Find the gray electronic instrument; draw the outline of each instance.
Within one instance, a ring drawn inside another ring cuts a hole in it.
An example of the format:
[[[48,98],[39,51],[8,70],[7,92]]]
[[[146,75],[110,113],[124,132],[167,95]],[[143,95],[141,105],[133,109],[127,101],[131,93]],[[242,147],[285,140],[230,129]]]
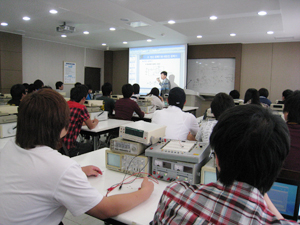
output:
[[[132,174],[140,172],[149,173],[150,171],[150,165],[148,157],[143,156],[145,155],[140,155],[136,156],[127,154],[117,153],[110,150],[106,150],[106,168],[112,170],[128,174]],[[142,174],[141,176],[147,176],[146,174]]]
[[[145,155],[151,157],[155,157],[163,159],[177,160],[192,163],[199,163],[208,159],[210,154],[211,149],[209,144],[208,143],[192,141],[186,141],[172,140],[162,139],[161,142],[152,145],[145,150]]]
[[[125,153],[133,155],[139,155],[145,152],[145,150],[147,146],[143,144],[132,141],[126,140],[119,137],[115,138],[110,140],[110,147],[111,151],[121,153]]]

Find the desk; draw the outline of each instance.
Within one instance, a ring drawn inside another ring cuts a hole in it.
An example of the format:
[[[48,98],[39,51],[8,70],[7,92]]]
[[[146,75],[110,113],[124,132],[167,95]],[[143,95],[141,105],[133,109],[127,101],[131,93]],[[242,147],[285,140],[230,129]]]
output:
[[[89,135],[92,136],[94,148],[94,150],[98,149],[99,139],[101,134],[103,134],[114,131],[114,130],[118,130],[120,126],[129,123],[133,122],[131,121],[123,120],[111,119],[107,119],[109,120],[99,121],[99,122],[95,128],[90,130],[87,126],[82,126],[80,133],[85,135]]]
[[[124,178],[124,174],[114,171],[106,169],[105,164],[105,150],[108,148],[104,148],[89,153],[77,156],[72,158],[82,166],[93,165],[98,166],[102,171],[104,175],[96,177],[89,177],[88,179],[92,186],[98,190],[101,194],[105,196],[108,188],[117,183],[121,182]],[[159,181],[159,184],[154,183],[154,190],[149,199],[144,202],[131,210],[115,217],[113,219],[126,224],[147,225],[153,218],[163,191],[170,183],[162,181]],[[122,189],[120,190],[117,188],[108,195],[112,195],[124,193],[130,193],[137,190],[140,186],[142,179],[138,179],[131,184],[123,185]]]

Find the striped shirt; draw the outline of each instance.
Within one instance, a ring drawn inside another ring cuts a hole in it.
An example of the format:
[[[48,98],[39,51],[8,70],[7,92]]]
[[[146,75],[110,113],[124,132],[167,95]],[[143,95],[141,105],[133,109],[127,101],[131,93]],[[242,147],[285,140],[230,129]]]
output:
[[[154,216],[153,224],[166,224],[170,225],[187,224],[215,224],[219,225],[238,224],[246,225],[247,224],[298,224],[285,220],[278,220],[274,214],[269,211],[261,193],[254,187],[246,183],[236,181],[230,186],[225,188],[220,182],[212,183],[205,185],[194,185],[184,182],[175,182],[170,184],[164,191],[159,203],[158,208]]]

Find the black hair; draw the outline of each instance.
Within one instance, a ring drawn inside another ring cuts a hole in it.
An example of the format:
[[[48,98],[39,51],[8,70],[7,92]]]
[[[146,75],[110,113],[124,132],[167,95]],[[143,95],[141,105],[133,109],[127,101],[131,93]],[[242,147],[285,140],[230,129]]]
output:
[[[269,95],[269,91],[265,88],[260,88],[258,92],[259,92],[259,95],[267,98]]]
[[[139,94],[140,90],[140,88],[139,84],[135,83],[134,85],[133,83],[133,93],[135,94]]]
[[[21,100],[22,96],[26,94],[25,86],[21,84],[16,84],[12,86],[10,90],[10,93],[12,97],[12,99],[17,100]]]
[[[34,85],[36,90],[37,90],[41,89],[44,85],[44,84],[41,80],[37,79],[36,81],[35,79]]]
[[[230,185],[235,181],[245,182],[257,188],[263,194],[267,192],[273,184],[281,169],[283,163],[289,152],[290,143],[289,132],[287,126],[282,118],[275,115],[269,110],[257,105],[248,104],[234,107],[227,110],[221,115],[210,137],[210,145],[214,150],[218,159],[220,169],[219,178],[220,182],[226,186]]]
[[[240,98],[240,94],[239,91],[235,90],[231,90],[233,91],[230,91],[229,95],[234,99],[239,99]]]
[[[81,86],[82,84],[80,82],[76,82],[74,85],[74,87]]]
[[[34,84],[30,84],[28,87],[28,93],[32,93],[32,92],[36,91],[35,85]]]
[[[79,102],[85,97],[86,99],[88,92],[87,87],[85,85],[82,85],[75,87],[71,89],[70,96],[70,98],[72,101]]]
[[[182,109],[184,105],[186,100],[186,96],[184,90],[178,87],[175,87],[171,89],[169,93],[168,100],[169,105],[177,106],[178,107]]]
[[[24,88],[28,90],[29,84],[27,83],[23,83],[23,86],[26,87]]]
[[[299,124],[300,124],[300,91],[298,90],[297,90],[285,100],[283,112],[287,112],[288,114],[287,118],[287,122],[293,122]]]
[[[152,88],[149,94],[150,95],[151,94],[156,96],[159,97],[159,89],[155,87],[153,88]]]
[[[259,94],[257,90],[254,88],[250,88],[246,91],[244,99],[244,103],[246,103],[250,100],[251,100],[251,104],[254,104],[261,105],[259,98]]]
[[[103,96],[109,96],[111,94],[112,90],[112,84],[111,84],[107,82],[108,83],[105,83],[103,84],[101,90],[102,88],[102,92]]]
[[[294,93],[293,92],[293,91],[289,89],[284,90],[282,93],[283,98],[284,96],[284,100],[285,100]]]
[[[166,71],[162,71],[161,74],[165,74],[163,75],[167,76],[167,72]]]
[[[233,99],[233,98],[225,93],[218,93],[214,98],[210,105],[211,109],[212,112],[217,120],[223,112],[227,109],[235,106]]]
[[[63,82],[60,81],[56,82],[55,86],[56,84],[56,89],[59,89],[63,84]]]
[[[126,84],[122,86],[122,93],[125,99],[126,98],[130,98],[132,96],[133,92],[133,86],[130,84]]]

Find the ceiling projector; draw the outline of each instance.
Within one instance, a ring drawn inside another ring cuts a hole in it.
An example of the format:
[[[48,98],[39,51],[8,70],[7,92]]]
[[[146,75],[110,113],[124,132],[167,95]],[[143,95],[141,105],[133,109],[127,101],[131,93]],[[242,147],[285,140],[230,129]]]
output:
[[[58,26],[59,27],[56,27],[57,32],[68,33],[73,33],[75,31],[75,27],[74,27],[67,25],[66,25],[65,21],[63,24]]]

